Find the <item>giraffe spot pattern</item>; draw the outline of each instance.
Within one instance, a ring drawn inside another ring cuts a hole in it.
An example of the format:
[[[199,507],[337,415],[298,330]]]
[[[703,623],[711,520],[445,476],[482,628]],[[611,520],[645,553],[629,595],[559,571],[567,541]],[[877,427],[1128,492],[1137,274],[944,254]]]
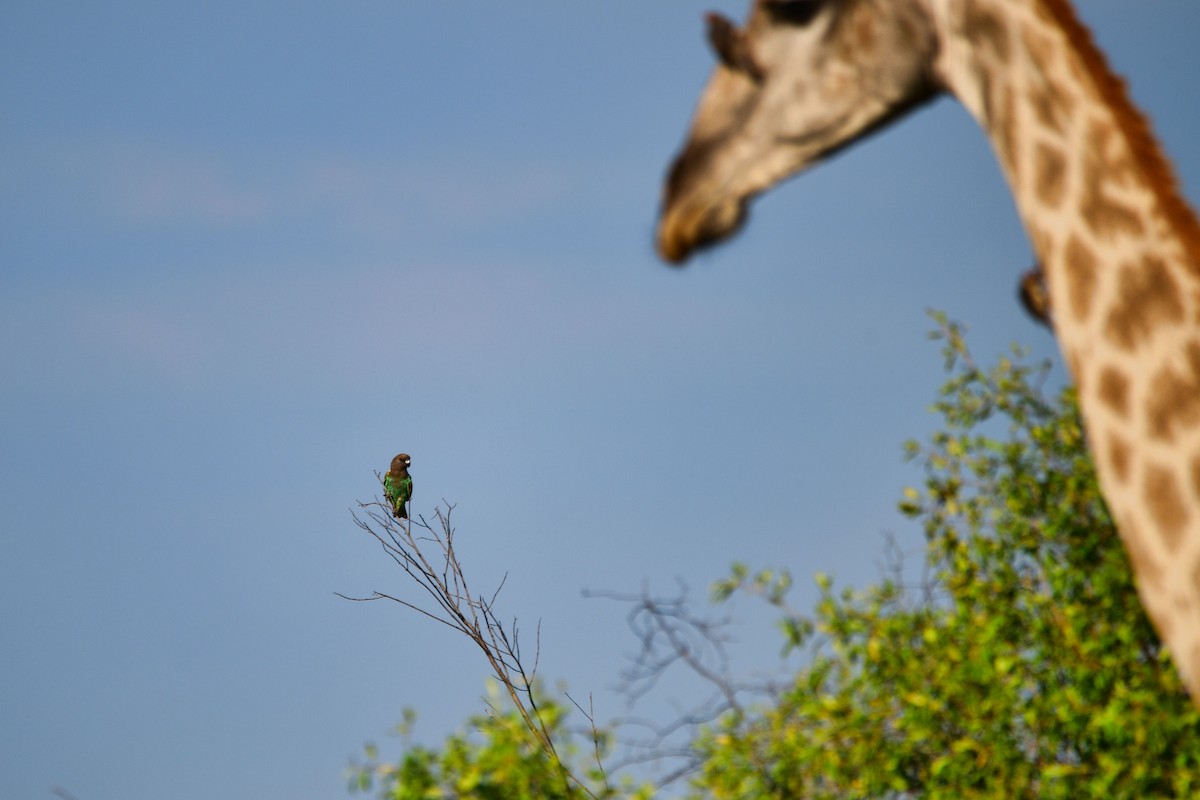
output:
[[[1146,467],[1144,478],[1143,493],[1146,504],[1169,555],[1177,552],[1184,536],[1189,514],[1172,471],[1160,466],[1151,464]]]
[[[1022,41],[1034,68],[1034,76],[1028,88],[1030,103],[1043,129],[1059,134],[1064,134],[1067,129],[1067,122],[1072,116],[1074,101],[1052,77],[1053,72],[1051,68],[1054,53],[1053,42],[1027,27],[1022,30]]]
[[[1190,474],[1193,494],[1198,499],[1200,499],[1200,457],[1192,459],[1190,470]]]
[[[847,25],[848,35],[832,38],[830,51],[836,61],[853,65],[865,53],[870,53],[877,49],[879,39],[875,18],[865,9],[859,6],[850,8],[851,13],[841,21]]]
[[[1035,188],[1039,199],[1049,208],[1055,208],[1059,206],[1065,194],[1066,160],[1061,150],[1040,142],[1035,151],[1034,165],[1035,177]]]
[[[1131,208],[1114,201],[1106,196],[1099,181],[1094,176],[1090,182],[1086,183],[1080,210],[1084,220],[1092,232],[1101,238],[1110,241],[1123,234],[1135,237],[1143,235],[1144,229],[1143,224]]]
[[[874,49],[876,40],[875,23],[874,17],[868,14],[861,14],[856,21],[854,28],[854,36],[855,44],[860,52],[868,52]]]
[[[1115,413],[1122,417],[1127,417],[1129,412],[1128,402],[1129,386],[1129,380],[1124,374],[1112,367],[1106,367],[1101,371],[1098,387],[1099,397],[1104,404]]]
[[[982,104],[982,116],[985,127],[993,133],[993,146],[1000,161],[1004,164],[1014,181],[1017,181],[1018,165],[1016,160],[1014,119],[1015,109],[1014,91],[1010,87],[994,79],[991,73],[984,71],[979,76]]]
[[[972,3],[968,5],[963,24],[963,33],[976,51],[989,50],[994,59],[1005,63],[1010,59],[1011,49],[1009,30],[1003,20],[977,3]]]
[[[1119,302],[1110,312],[1106,322],[1106,333],[1122,348],[1130,350],[1149,340],[1156,326],[1166,323],[1179,323],[1185,314],[1178,286],[1163,261],[1156,256],[1148,255],[1143,258],[1140,266],[1127,264],[1121,270],[1118,289]]]
[[[1079,322],[1084,322],[1090,314],[1096,289],[1096,257],[1092,250],[1073,234],[1067,241],[1064,256],[1064,262],[1068,284],[1067,289],[1071,311]]]
[[[1123,438],[1116,434],[1110,434],[1108,440],[1108,463],[1116,480],[1122,484],[1127,484],[1129,479],[1131,458],[1129,445]]]
[[[1071,117],[1074,104],[1069,95],[1050,79],[1046,78],[1043,82],[1030,86],[1030,98],[1035,113],[1039,121],[1044,128],[1059,134],[1065,134],[1067,127],[1066,120]]]
[[[1083,190],[1080,202],[1080,212],[1089,229],[1100,238],[1109,242],[1123,234],[1136,237],[1145,234],[1145,226],[1133,210],[1110,197],[1105,190],[1106,183],[1123,183],[1128,178],[1129,160],[1105,154],[1106,146],[1112,132],[1111,127],[1095,123],[1089,131],[1085,156],[1083,160]]]
[[[1107,184],[1119,186],[1129,186],[1138,181],[1138,175],[1135,163],[1123,138],[1117,134],[1117,127],[1106,122],[1094,121],[1089,126],[1087,144],[1089,155],[1094,157],[1101,166],[1102,177]]]
[[[1184,353],[1187,370],[1182,374],[1169,367],[1163,368],[1151,382],[1150,397],[1146,410],[1148,429],[1152,438],[1168,442],[1184,431],[1200,422],[1200,342],[1190,342]]]
[[[1200,597],[1200,560],[1197,560],[1193,565],[1191,573],[1191,581],[1193,594],[1198,597]]]

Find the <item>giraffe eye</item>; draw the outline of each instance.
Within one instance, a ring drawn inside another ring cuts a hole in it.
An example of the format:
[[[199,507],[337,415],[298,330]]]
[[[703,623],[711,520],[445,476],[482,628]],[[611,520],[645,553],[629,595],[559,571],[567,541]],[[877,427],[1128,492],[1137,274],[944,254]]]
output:
[[[798,25],[804,25],[811,21],[824,5],[823,0],[760,0],[763,7],[772,17],[781,22]]]

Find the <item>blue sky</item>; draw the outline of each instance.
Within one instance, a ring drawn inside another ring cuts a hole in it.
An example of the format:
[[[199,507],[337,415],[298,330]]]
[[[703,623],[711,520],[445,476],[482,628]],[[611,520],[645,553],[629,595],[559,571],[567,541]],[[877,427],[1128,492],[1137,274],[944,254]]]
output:
[[[515,0],[507,3],[7,3],[0,17],[0,530],[0,750],[0,797],[45,798],[59,784],[82,800],[343,798],[345,765],[367,739],[397,751],[387,733],[406,705],[420,712],[416,739],[433,743],[481,708],[487,668],[462,640],[398,607],[344,603],[333,595],[409,589],[348,516],[396,451],[412,453],[416,512],[429,514],[442,498],[457,503],[458,546],[479,589],[508,574],[502,613],[541,627],[542,675],[593,697],[601,721],[625,710],[610,688],[634,645],[619,605],[581,598],[581,588],[671,591],[678,576],[700,596],[733,560],[794,570],[804,608],[816,570],[856,584],[875,577],[885,531],[916,552],[921,540],[893,509],[902,487],[920,480],[899,445],[932,429],[928,407],[942,373],[924,309],[936,306],[971,325],[975,350],[989,359],[1016,339],[1049,356],[1054,343],[1022,316],[1013,291],[1030,251],[985,141],[958,106],[945,101],[764,199],[743,237],[676,272],[658,263],[650,245],[661,177],[712,63],[702,41],[701,4],[617,0],[593,5]],[[1191,198],[1200,197],[1198,5],[1192,0],[1093,0],[1081,11],[1153,120]],[[734,606],[744,669],[768,667],[778,646],[767,617],[744,604]]]

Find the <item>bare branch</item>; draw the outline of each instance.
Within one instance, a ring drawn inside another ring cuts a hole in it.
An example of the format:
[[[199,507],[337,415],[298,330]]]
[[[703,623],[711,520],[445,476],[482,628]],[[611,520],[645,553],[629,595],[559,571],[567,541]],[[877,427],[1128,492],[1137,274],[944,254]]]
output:
[[[378,591],[364,598],[335,593],[338,597],[355,602],[390,600],[466,635],[482,652],[496,679],[505,689],[516,711],[545,755],[558,770],[569,795],[577,789],[594,798],[599,798],[583,780],[572,774],[560,757],[539,705],[535,687],[535,677],[540,657],[540,622],[538,626],[533,669],[527,671],[521,658],[518,621],[514,617],[507,631],[495,611],[495,604],[507,580],[507,573],[490,596],[472,594],[455,545],[451,516],[455,506],[444,501],[444,508],[436,508],[432,522],[420,515],[404,520],[393,518],[390,508],[377,500],[369,503],[358,503],[358,511],[350,511],[357,526],[375,538],[385,552],[432,600],[431,608]],[[592,729],[605,797],[611,793],[606,773],[599,761],[599,733],[592,722]]]
[[[655,782],[660,788],[696,771],[701,766],[698,754],[691,746],[696,730],[728,714],[734,714],[738,720],[747,716],[743,698],[755,695],[776,698],[780,689],[771,679],[750,683],[733,679],[726,646],[730,640],[726,630],[732,623],[728,617],[700,617],[691,610],[686,583],[677,579],[678,592],[670,596],[653,596],[646,586],[637,595],[604,590],[583,590],[584,597],[600,597],[628,604],[627,621],[639,642],[639,649],[622,673],[618,690],[624,694],[629,705],[634,706],[680,668],[697,677],[711,688],[712,694],[665,725],[641,717],[625,716],[615,722],[623,730],[621,758],[610,763],[610,770],[650,763],[677,763]],[[625,736],[626,728],[644,731],[644,736]],[[686,730],[687,736],[680,742],[678,736]]]

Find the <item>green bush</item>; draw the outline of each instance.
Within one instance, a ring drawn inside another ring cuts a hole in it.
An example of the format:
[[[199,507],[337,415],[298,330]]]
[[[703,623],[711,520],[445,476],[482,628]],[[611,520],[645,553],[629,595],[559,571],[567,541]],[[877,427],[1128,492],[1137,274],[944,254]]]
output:
[[[899,509],[924,527],[927,551],[915,583],[898,568],[862,591],[834,591],[830,578],[816,576],[822,597],[811,617],[784,611],[781,622],[786,648],[811,650],[811,658],[772,702],[726,715],[691,742],[699,769],[672,792],[698,798],[1144,798],[1200,796],[1200,720],[1138,602],[1125,552],[1098,489],[1072,388],[1047,399],[1040,390],[1046,368],[1026,365],[1018,352],[985,371],[970,358],[959,327],[937,315],[950,377],[934,405],[944,424],[925,446],[909,442],[907,453],[924,467],[924,487],[906,490]],[[474,733],[452,736],[437,750],[410,747],[396,766],[377,763],[373,754],[354,774],[355,786],[398,800],[426,798],[650,797],[651,789],[626,781],[613,787],[599,769],[612,735],[602,731],[583,759],[575,745],[558,746],[561,765],[539,747],[514,712],[472,719]],[[784,610],[790,575],[751,572],[736,564],[732,576],[713,585],[717,600],[750,590]],[[542,720],[555,740],[566,740],[564,705],[542,700]]]
[[[1073,388],[1048,401],[1038,388],[1045,373],[1008,357],[986,371],[972,361],[958,327],[938,316],[948,369],[953,373],[934,405],[944,424],[925,447],[909,442],[907,452],[925,466],[924,488],[907,490],[899,509],[923,524],[927,542],[923,581],[912,587],[892,577],[863,591],[834,593],[826,579],[814,618],[785,620],[794,647],[818,635],[827,641],[778,702],[751,721],[732,720],[699,738],[704,772],[692,784],[694,797],[917,798],[1137,798],[1200,796],[1200,720],[1139,604],[1125,552],[1098,489]]]

